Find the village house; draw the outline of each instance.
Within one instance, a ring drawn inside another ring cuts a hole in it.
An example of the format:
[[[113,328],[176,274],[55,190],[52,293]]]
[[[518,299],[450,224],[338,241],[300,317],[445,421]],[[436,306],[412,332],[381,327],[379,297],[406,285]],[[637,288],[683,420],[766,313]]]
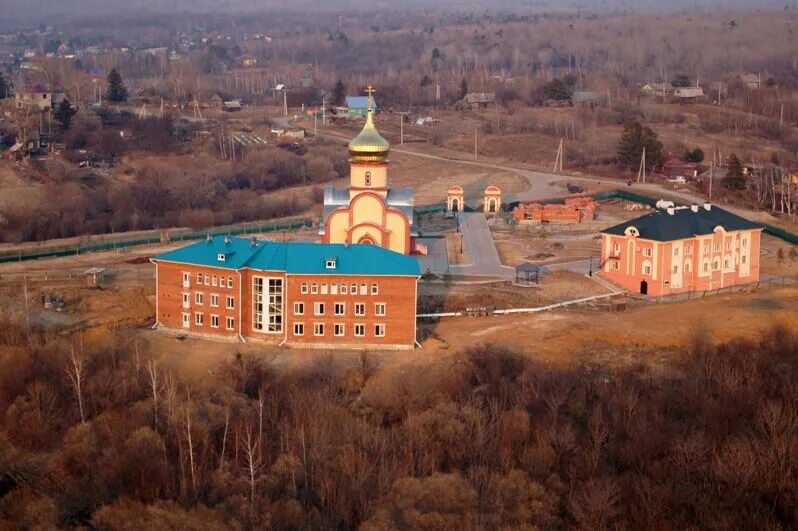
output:
[[[15,93],[15,100],[16,108],[21,109],[27,107],[43,112],[48,111],[52,108],[53,102],[53,93],[41,87],[25,88]]]
[[[566,199],[564,204],[542,204],[538,203],[520,204],[513,211],[514,218],[518,224],[531,224],[552,223],[575,224],[593,221],[598,205],[591,197],[580,197]]]
[[[632,292],[656,296],[716,289],[759,281],[760,270],[760,238],[763,227],[711,204],[706,204],[686,207],[668,207],[601,231],[601,276]]]
[[[270,242],[243,238],[219,236],[155,256],[152,260],[156,266],[156,327],[180,333],[242,341],[257,340],[279,345],[326,348],[350,348],[413,349],[416,339],[416,306],[419,265],[414,258],[371,245]]]
[[[672,95],[675,89],[675,87],[670,83],[646,83],[641,89],[644,94],[650,96],[655,96],[662,97]]]
[[[455,109],[464,110],[468,109],[473,110],[477,110],[481,108],[485,108],[495,104],[496,100],[495,93],[467,93],[463,99],[456,102],[455,105]]]
[[[675,98],[682,102],[691,102],[695,101],[704,97],[704,90],[700,87],[679,87],[674,90],[673,94]]]
[[[346,105],[344,111],[344,117],[352,119],[351,118],[365,117],[369,111],[371,100],[371,108],[374,114],[378,112],[378,108],[375,101],[374,103],[369,96],[346,96]]]

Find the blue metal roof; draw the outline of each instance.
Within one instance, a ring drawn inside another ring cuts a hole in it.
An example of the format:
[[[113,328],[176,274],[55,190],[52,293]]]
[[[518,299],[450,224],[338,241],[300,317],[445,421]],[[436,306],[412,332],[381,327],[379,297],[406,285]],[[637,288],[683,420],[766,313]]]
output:
[[[414,258],[376,246],[355,244],[351,245],[312,243],[255,241],[254,246],[251,239],[232,237],[217,236],[210,240],[196,243],[155,256],[152,260],[222,268],[232,270],[246,268],[268,271],[283,271],[289,274],[363,275],[378,276],[419,276],[420,272],[418,261]],[[335,260],[336,266],[333,270],[326,267],[327,260]],[[223,261],[218,259],[223,253],[226,257]]]
[[[369,105],[369,100],[368,96],[346,96],[346,106],[350,109],[367,109]],[[374,107],[375,112],[377,108],[376,101],[375,100]]]

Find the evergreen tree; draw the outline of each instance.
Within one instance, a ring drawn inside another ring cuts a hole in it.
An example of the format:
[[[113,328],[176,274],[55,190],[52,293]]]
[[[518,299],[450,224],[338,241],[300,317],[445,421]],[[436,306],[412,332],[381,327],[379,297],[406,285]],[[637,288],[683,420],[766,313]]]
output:
[[[468,86],[467,82],[465,78],[463,78],[460,85],[460,90],[458,99],[461,100],[465,98],[468,93]]]
[[[72,118],[76,113],[71,104],[65,97],[53,112],[53,116],[59,123],[63,131],[67,131],[70,127]]]
[[[121,76],[116,69],[112,69],[107,78],[108,88],[108,100],[115,102],[126,102],[128,93]]]
[[[723,186],[731,190],[742,190],[746,188],[746,180],[743,171],[743,167],[742,163],[735,153],[729,157],[727,164],[727,171],[726,175],[722,180]]]
[[[2,72],[0,72],[0,100],[7,98],[10,95],[11,89],[10,83],[6,80]]]
[[[339,79],[336,83],[330,96],[330,104],[334,106],[341,106],[345,104],[346,92],[346,88],[342,81]]]
[[[618,149],[618,161],[627,167],[631,168],[635,168],[639,167],[644,148],[646,153],[646,165],[647,169],[651,169],[660,165],[662,161],[662,151],[663,145],[658,139],[657,135],[650,127],[644,126],[636,120],[625,124]]]

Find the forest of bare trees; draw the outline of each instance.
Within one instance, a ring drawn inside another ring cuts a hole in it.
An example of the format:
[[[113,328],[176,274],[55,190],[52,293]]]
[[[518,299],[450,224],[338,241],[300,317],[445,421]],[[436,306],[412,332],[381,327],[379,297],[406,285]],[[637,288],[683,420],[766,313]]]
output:
[[[757,340],[714,345],[698,330],[686,356],[663,373],[643,366],[617,370],[597,365],[557,369],[535,363],[532,352],[521,353],[501,347],[475,346],[457,355],[450,369],[441,372],[408,365],[401,373],[380,367],[376,357],[366,352],[346,362],[323,354],[304,368],[278,372],[269,367],[269,354],[232,356],[200,384],[167,368],[142,338],[123,339],[110,332],[67,336],[26,327],[24,321],[5,314],[0,334],[0,524],[13,522],[25,528],[92,525],[102,529],[160,528],[203,529],[240,528],[316,529],[321,528],[405,529],[592,528],[793,528],[796,524],[798,401],[796,382],[798,334],[778,326]]]

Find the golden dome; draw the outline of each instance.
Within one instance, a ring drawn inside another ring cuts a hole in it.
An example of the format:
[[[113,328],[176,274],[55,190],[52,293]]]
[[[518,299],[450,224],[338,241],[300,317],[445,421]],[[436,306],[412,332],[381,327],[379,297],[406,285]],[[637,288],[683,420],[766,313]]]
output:
[[[355,138],[350,141],[348,148],[354,162],[384,162],[390,149],[388,141],[381,136],[374,125],[373,120],[373,113],[370,108],[367,114],[366,123],[361,131]]]

